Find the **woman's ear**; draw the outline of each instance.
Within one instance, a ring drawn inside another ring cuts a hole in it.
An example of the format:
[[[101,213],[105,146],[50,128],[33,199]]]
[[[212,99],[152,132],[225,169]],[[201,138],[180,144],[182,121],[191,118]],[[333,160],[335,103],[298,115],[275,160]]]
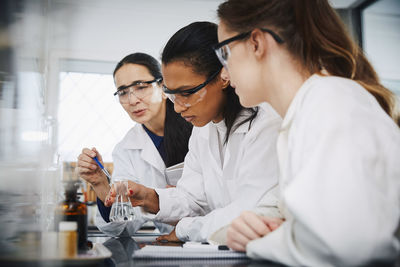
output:
[[[266,34],[259,29],[256,29],[252,31],[252,32],[249,39],[250,40],[249,44],[251,45],[251,48],[254,53],[255,56],[259,59],[263,58],[267,53],[271,51],[271,47],[273,38],[270,34]]]
[[[229,86],[230,82],[229,74],[228,74],[227,70],[223,67],[220,74],[221,79],[223,86],[223,88],[225,88]]]
[[[167,99],[167,96],[164,92],[162,88],[163,84],[163,80],[159,83],[158,84],[159,88],[160,88],[162,99]]]

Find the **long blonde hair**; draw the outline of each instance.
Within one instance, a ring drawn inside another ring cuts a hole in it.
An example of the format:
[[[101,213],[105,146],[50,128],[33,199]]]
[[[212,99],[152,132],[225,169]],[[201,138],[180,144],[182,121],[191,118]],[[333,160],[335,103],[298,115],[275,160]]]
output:
[[[267,26],[277,32],[284,39],[290,53],[302,63],[310,73],[321,73],[322,69],[326,70],[332,75],[348,78],[357,82],[373,95],[387,114],[396,120],[395,107],[396,100],[394,94],[380,83],[378,76],[358,45],[351,39],[338,15],[326,0],[253,0],[249,1],[237,0],[228,0],[220,5],[218,9],[218,16],[231,31],[244,32]]]

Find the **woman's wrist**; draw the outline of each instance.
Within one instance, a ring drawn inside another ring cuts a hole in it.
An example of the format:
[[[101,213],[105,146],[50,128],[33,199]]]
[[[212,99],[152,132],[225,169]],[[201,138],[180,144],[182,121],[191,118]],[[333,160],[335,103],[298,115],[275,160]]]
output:
[[[110,188],[110,186],[107,180],[105,179],[101,181],[96,183],[97,184],[92,184],[92,186],[95,192],[97,197],[104,203],[106,197],[109,192]]]
[[[106,176],[103,172],[98,172],[96,176],[91,177],[90,179],[85,179],[93,186],[91,187],[104,186],[106,182],[108,185],[108,180]]]
[[[146,192],[144,200],[143,207],[145,210],[146,211],[151,213],[156,214],[159,212],[159,199],[158,195],[155,190],[150,188],[146,188]]]

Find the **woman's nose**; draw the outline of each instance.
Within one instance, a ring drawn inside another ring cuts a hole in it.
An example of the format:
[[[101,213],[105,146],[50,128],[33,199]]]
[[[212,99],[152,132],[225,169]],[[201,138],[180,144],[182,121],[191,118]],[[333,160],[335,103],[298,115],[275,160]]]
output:
[[[181,105],[175,101],[174,104],[174,109],[176,113],[181,113],[186,110],[189,109],[183,105]]]
[[[139,103],[140,101],[140,100],[134,93],[130,92],[129,95],[129,104],[131,105],[135,105]]]

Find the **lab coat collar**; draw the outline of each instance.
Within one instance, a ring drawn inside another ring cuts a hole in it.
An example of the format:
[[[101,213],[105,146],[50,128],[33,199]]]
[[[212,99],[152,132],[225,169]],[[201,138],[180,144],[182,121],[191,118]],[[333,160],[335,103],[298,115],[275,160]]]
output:
[[[282,123],[280,132],[289,129],[292,122],[294,118],[297,108],[298,105],[300,105],[304,98],[307,93],[311,87],[311,84],[316,80],[322,77],[317,74],[314,74],[308,78],[302,85],[297,92],[295,96],[290,104]]]
[[[248,121],[244,123],[235,129],[235,128],[237,124],[244,120],[249,116],[249,112],[246,110],[242,111],[241,111],[232,128],[236,130],[234,130],[231,134],[247,133],[249,130],[250,121]],[[200,135],[204,138],[209,139],[210,135],[210,132],[207,130],[203,131],[201,131]],[[213,125],[212,126],[213,122],[210,122],[205,126],[202,127],[208,128],[213,127],[217,127]]]
[[[233,128],[235,128],[237,124],[241,122],[250,116],[251,114],[248,110],[244,110],[240,112],[238,117],[235,122]],[[249,127],[251,122],[249,120],[238,127],[237,128],[233,133],[235,134],[242,133],[246,133],[249,131]]]
[[[128,134],[127,138],[125,140],[124,147],[127,149],[137,150],[141,150],[141,156],[143,160],[144,160],[154,167],[162,173],[164,173],[165,165],[157,149],[151,139],[148,135],[144,129],[141,124],[137,124]]]

